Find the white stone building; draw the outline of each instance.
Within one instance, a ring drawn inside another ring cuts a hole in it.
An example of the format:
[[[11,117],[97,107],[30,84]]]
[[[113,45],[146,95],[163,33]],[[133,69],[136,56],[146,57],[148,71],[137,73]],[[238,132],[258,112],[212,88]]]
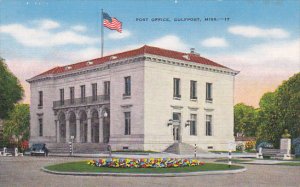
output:
[[[221,150],[227,150],[229,140],[234,142],[233,127],[234,77],[238,72],[202,57],[193,51],[186,53],[179,52],[148,46],[144,46],[137,49],[61,67],[56,67],[28,80],[31,90],[31,102],[30,113],[31,117],[30,142],[44,142],[51,144],[69,142],[72,136],[78,145],[93,144],[110,144],[113,150],[147,150],[162,151],[175,142],[182,142],[196,145],[204,149]]]

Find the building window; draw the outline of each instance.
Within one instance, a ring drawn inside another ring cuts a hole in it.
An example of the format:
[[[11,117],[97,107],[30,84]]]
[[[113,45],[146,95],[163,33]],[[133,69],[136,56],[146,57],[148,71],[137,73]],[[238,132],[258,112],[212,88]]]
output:
[[[125,117],[125,135],[130,135],[131,133],[131,117],[130,112],[126,112],[124,113]]]
[[[131,94],[131,77],[129,76],[124,78],[125,82],[125,91],[124,96],[130,96]]]
[[[41,91],[39,91],[39,102],[38,106],[40,109],[43,105],[43,92]]]
[[[212,83],[206,83],[206,101],[210,101],[210,103],[213,99],[212,98]]]
[[[104,84],[104,95],[108,97],[109,97],[110,93],[110,81],[105,81]]]
[[[43,119],[41,118],[38,119],[39,125],[39,136],[43,136]]]
[[[95,84],[92,84],[92,100],[95,101],[97,100],[97,83],[93,83]]]
[[[75,94],[74,87],[70,87],[70,103],[73,104],[74,104]]]
[[[190,99],[197,99],[197,81],[190,81]]]
[[[197,115],[195,114],[191,114],[190,119],[190,135],[197,135],[197,131],[196,133],[197,129]]]
[[[63,105],[64,105],[64,89],[60,89],[60,104]]]
[[[180,91],[180,79],[178,78],[174,78],[173,81],[173,97],[176,98],[181,98]]]
[[[206,115],[206,136],[212,136],[212,115]]]
[[[85,85],[81,85],[80,88],[81,86],[81,102],[85,102],[85,97],[86,99],[85,92]]]
[[[173,121],[176,122],[180,122],[181,120],[181,113],[174,112],[173,115]]]

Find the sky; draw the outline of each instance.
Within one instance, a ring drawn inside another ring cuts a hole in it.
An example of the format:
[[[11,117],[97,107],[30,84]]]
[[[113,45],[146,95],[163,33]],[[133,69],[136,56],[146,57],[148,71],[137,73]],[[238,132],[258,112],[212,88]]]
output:
[[[30,103],[30,88],[26,80],[55,66],[65,65],[100,57],[101,53],[101,8],[105,12],[121,21],[123,25],[123,32],[121,33],[104,28],[104,55],[111,54],[141,47],[145,44],[183,52],[189,52],[190,48],[195,48],[200,55],[240,72],[235,79],[235,103],[243,103],[257,107],[260,99],[264,93],[275,90],[282,82],[300,71],[300,1],[266,0],[257,1],[253,0],[236,1],[214,0],[207,1],[187,0],[119,0],[113,1],[101,0],[35,0],[0,0],[0,56],[4,58],[9,68],[19,79],[25,91],[24,103]],[[184,18],[194,18],[192,22]]]

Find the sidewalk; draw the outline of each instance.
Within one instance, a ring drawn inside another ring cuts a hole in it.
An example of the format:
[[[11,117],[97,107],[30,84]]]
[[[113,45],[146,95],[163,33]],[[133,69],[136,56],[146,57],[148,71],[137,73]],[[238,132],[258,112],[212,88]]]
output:
[[[241,164],[246,164],[261,165],[274,165],[282,163],[296,162],[300,162],[300,161],[290,160],[266,160],[260,159],[262,160],[257,159],[256,160],[245,162],[241,162]]]
[[[161,152],[163,153],[133,153],[131,152],[127,154],[125,153],[113,153],[112,152],[111,157],[118,158],[195,158],[195,156],[195,155],[180,155],[169,153]],[[213,159],[222,158],[227,158],[229,154],[223,153],[219,154],[215,153],[200,153],[202,154],[197,154],[196,157],[199,158]],[[75,153],[71,156],[76,157],[80,157],[99,158],[103,158],[110,157],[108,153],[92,154],[79,154]],[[257,154],[253,153],[233,153],[232,156],[234,158],[255,158]],[[69,156],[69,154],[53,154],[49,153],[49,156]]]

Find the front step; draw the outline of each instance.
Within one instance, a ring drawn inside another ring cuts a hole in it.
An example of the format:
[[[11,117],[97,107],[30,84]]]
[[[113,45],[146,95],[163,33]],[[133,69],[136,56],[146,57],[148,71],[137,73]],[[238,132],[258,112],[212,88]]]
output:
[[[46,144],[46,146],[48,149],[50,153],[69,153],[69,144],[67,143],[53,143],[49,144]]]
[[[104,143],[73,143],[73,153],[90,154],[98,154],[102,152],[107,151],[107,148],[108,144]],[[68,153],[70,152],[70,148],[68,143],[55,143],[47,145],[48,150],[49,148],[50,153]]]
[[[164,152],[165,152],[181,155],[191,155],[195,153],[195,147],[189,144],[185,143],[174,143],[168,147]],[[197,154],[202,153],[208,153],[208,152],[198,147],[197,148],[196,150]]]
[[[72,151],[75,153],[82,153],[93,154],[97,154],[108,150],[107,149],[108,144],[100,143],[75,143],[73,146],[74,150]]]

